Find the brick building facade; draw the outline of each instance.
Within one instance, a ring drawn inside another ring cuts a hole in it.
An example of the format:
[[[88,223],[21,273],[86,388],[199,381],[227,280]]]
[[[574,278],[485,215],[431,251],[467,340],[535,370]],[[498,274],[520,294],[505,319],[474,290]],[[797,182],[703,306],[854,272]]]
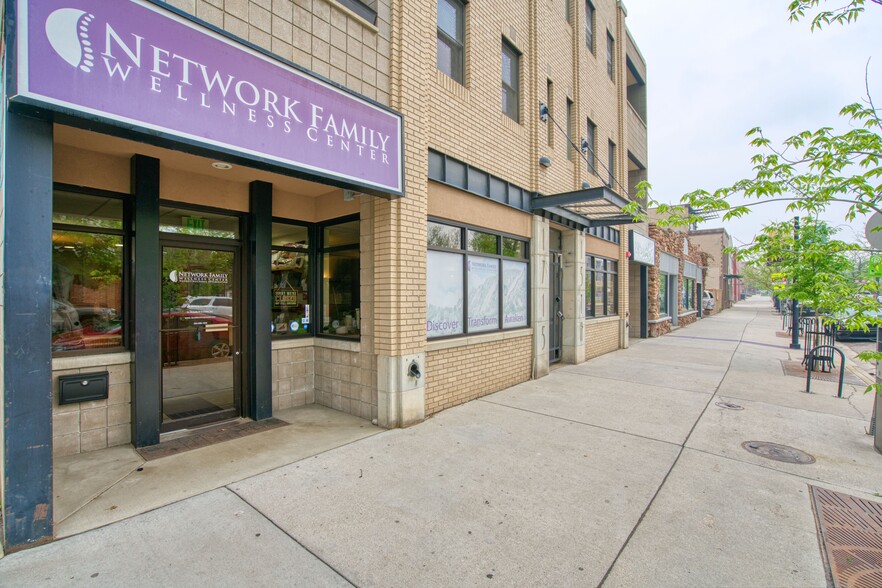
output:
[[[628,345],[629,275],[626,204],[637,183],[647,177],[646,65],[626,26],[626,10],[616,0],[487,2],[376,0],[118,0],[5,0],[3,115],[3,341],[3,386],[4,547],[19,547],[52,538],[53,459],[119,445],[153,446],[168,432],[193,429],[228,417],[261,420],[294,406],[317,403],[390,427],[405,427],[452,406],[546,374],[555,362],[576,363]],[[114,303],[97,303],[96,293],[115,292]]]

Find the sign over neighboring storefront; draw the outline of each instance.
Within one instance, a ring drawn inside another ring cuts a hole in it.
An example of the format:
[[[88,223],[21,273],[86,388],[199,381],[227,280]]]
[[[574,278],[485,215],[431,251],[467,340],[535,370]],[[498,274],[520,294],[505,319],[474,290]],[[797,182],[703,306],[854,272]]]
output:
[[[17,53],[16,87],[11,100],[96,119],[121,127],[143,129],[194,145],[211,148],[369,189],[399,195],[403,193],[402,115],[290,66],[163,8],[138,0],[18,0],[16,17]]]
[[[648,265],[655,265],[655,241],[633,230],[629,230],[629,250],[631,253],[631,261],[641,264]]]

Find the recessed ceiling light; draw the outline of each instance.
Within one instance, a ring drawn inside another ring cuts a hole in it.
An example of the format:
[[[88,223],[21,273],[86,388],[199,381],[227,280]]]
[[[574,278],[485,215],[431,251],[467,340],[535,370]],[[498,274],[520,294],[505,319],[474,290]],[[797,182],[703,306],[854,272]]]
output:
[[[233,165],[223,162],[214,162],[210,165],[216,169],[223,170],[227,170],[232,169]]]

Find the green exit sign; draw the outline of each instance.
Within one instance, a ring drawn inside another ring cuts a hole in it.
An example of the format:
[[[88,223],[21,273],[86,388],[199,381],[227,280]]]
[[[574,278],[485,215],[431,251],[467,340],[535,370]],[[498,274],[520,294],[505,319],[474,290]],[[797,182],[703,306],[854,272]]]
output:
[[[182,226],[188,229],[201,230],[208,229],[208,219],[195,217],[183,216],[182,219]]]

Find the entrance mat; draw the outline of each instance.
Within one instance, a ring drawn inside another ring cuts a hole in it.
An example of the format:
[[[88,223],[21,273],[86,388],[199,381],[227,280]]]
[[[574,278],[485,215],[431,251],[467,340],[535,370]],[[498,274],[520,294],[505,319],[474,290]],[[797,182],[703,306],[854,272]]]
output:
[[[810,486],[816,520],[821,537],[823,556],[829,579],[836,588],[869,588],[882,586],[882,504],[822,488]]]
[[[197,396],[198,397],[187,397],[179,399],[174,399],[164,402],[168,405],[165,411],[166,415],[170,418],[175,420],[185,418],[198,416],[221,410],[218,406],[204,399]],[[170,408],[176,412],[168,412]]]
[[[149,461],[224,442],[289,425],[290,423],[274,418],[270,418],[262,420],[219,425],[196,431],[188,435],[150,446],[137,449],[142,458]]]
[[[782,367],[784,371],[785,375],[806,379],[806,370],[800,361],[791,361],[781,360]],[[812,381],[821,381],[839,383],[839,367],[836,371],[828,372],[814,371],[812,375]],[[866,386],[866,384],[856,376],[847,371],[844,377],[844,384],[860,386]]]

